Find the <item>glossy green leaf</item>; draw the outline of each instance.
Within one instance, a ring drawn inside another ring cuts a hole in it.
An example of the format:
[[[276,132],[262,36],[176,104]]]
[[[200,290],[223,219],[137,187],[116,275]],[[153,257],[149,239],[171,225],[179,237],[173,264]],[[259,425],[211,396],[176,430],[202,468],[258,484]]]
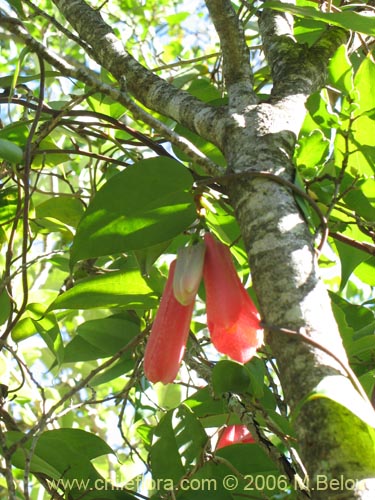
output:
[[[375,64],[371,58],[365,58],[358,69],[355,75],[354,80],[355,88],[358,93],[358,97],[355,101],[359,103],[359,108],[356,114],[360,115],[370,110],[375,110],[375,95],[373,91],[373,83],[375,80]],[[372,18],[372,22],[375,26],[374,18]]]
[[[309,114],[304,123],[301,132],[306,135],[312,132],[318,128],[322,131],[325,137],[329,139],[331,138],[332,128],[339,128],[340,124],[340,119],[338,114],[333,110],[331,106],[328,92],[325,88],[319,93],[315,93],[308,99],[306,104]],[[314,121],[306,128],[306,120],[312,120]]]
[[[346,300],[336,293],[330,292],[330,296],[332,301],[343,313],[345,317],[346,324],[352,328],[354,333],[357,338],[358,336],[358,332],[365,328],[373,323],[374,319],[374,315],[372,311],[367,307],[358,304],[354,304]]]
[[[222,154],[217,147],[210,143],[204,139],[183,126],[178,124],[175,128],[175,132],[189,140],[193,144],[201,151],[213,161],[219,165],[224,167],[227,164]],[[191,158],[177,147],[173,145],[173,150],[176,155],[180,160],[185,161],[191,161]]]
[[[139,326],[134,322],[122,317],[116,316],[110,316],[110,317],[87,321],[78,326],[75,337],[66,345],[64,355],[64,362],[69,362],[86,361],[108,357],[113,355],[130,342],[139,332]],[[125,356],[130,358],[132,354],[132,350]]]
[[[0,294],[0,325],[1,325],[6,322],[8,318],[11,310],[11,305],[9,297],[5,290],[3,290]]]
[[[353,88],[353,80],[354,74],[352,65],[348,56],[347,45],[341,45],[336,52],[330,61],[329,66],[328,65],[330,79],[334,87],[344,93],[349,95]]]
[[[58,362],[61,363],[63,358],[63,344],[59,326],[54,313],[50,312],[46,313],[46,307],[44,304],[34,303],[30,303],[27,307],[26,312],[20,320],[14,327],[11,334],[14,341],[19,342],[27,338],[36,334],[40,335],[50,350],[55,356]]]
[[[11,303],[8,295],[4,289],[0,294],[0,325],[1,325],[6,322],[8,318],[11,311]]]
[[[222,448],[215,453],[215,457],[211,461],[207,462],[192,476],[195,480],[216,479],[217,484],[228,486],[227,491],[231,492],[231,499],[246,497],[257,499],[271,498],[281,491],[285,491],[289,487],[289,482],[286,478],[282,478],[279,471],[273,462],[257,444],[249,444],[236,444]],[[226,487],[221,489],[225,499]],[[237,470],[237,475],[233,473]]]
[[[298,6],[287,3],[280,3],[273,1],[267,1],[263,6],[263,7],[285,12],[289,12],[297,16],[305,17],[321,21],[328,24],[341,27],[350,31],[355,31],[375,36],[375,27],[373,18],[348,10],[337,13],[329,13],[323,12],[313,7],[307,6]]]
[[[150,272],[153,265],[160,255],[164,253],[170,244],[170,241],[166,241],[155,245],[137,250],[133,251],[138,262],[139,266],[142,276],[148,276]]]
[[[49,478],[57,479],[60,477],[61,473],[46,460],[45,457],[41,458],[38,454],[34,453],[30,465],[30,471],[36,473],[42,473],[46,474]],[[17,449],[12,458],[12,464],[16,467],[20,469],[25,469],[25,456],[27,452],[22,449]],[[21,440],[24,436],[21,432],[15,431],[8,431],[5,436],[6,443],[8,447]],[[27,451],[30,446],[30,443],[26,443],[25,447]],[[0,446],[0,452],[2,456],[4,453],[3,449]]]
[[[62,428],[43,432],[38,439],[35,448],[31,462],[30,472],[42,472],[53,478],[57,479],[63,475],[68,478],[95,478],[99,476],[89,460],[99,456],[113,453],[113,450],[100,438],[94,434],[78,429],[66,429]],[[14,455],[14,465],[20,468],[25,468],[25,452],[21,448]],[[18,441],[23,436],[21,433],[9,432],[7,435],[7,441],[8,445]],[[24,446],[25,450],[29,449],[32,443],[31,438]]]
[[[369,402],[363,399],[358,392],[354,392],[352,383],[348,378],[341,375],[331,375],[325,377],[316,387],[308,397],[306,402],[319,398],[326,398],[336,402],[350,411],[364,422],[371,427],[375,427],[375,413],[374,409]]]
[[[220,416],[220,423],[216,425],[223,425],[227,417],[227,408],[222,398],[214,398],[211,390],[208,386],[199,390],[184,401],[184,404],[189,407],[202,422],[210,421],[210,424],[218,416]]]
[[[49,309],[78,309],[103,308],[118,306],[123,306],[129,309],[144,309],[156,306],[158,302],[154,291],[150,288],[142,277],[137,269],[125,271],[119,271],[109,272],[103,275],[83,279],[75,284],[75,286],[59,296],[51,305]]]
[[[350,153],[349,164],[352,169],[360,174],[364,174],[367,176],[373,176],[375,171],[375,150],[373,146],[373,139],[375,135],[375,121],[365,114],[357,117],[351,128],[351,133],[349,137],[349,146],[348,148]],[[341,144],[345,143],[345,138],[342,138]]]
[[[38,218],[52,217],[70,226],[75,227],[77,226],[82,216],[84,211],[82,203],[77,198],[66,197],[60,196],[62,197],[52,197],[35,207],[35,213]]]
[[[357,182],[355,189],[349,191],[344,197],[345,203],[354,211],[360,216],[368,220],[375,220],[375,179],[367,179],[363,181],[358,183]]]
[[[321,130],[315,130],[307,136],[303,137],[299,142],[299,147],[297,151],[296,159],[297,165],[305,168],[316,167],[321,164],[328,152],[329,142],[327,138],[323,134]]]
[[[41,74],[34,74],[36,75],[22,76],[18,76],[17,82],[20,84],[25,84],[29,82],[40,81]],[[8,88],[12,84],[13,78],[13,74],[8,75],[0,77],[0,88]],[[45,78],[51,78],[55,79],[56,77],[61,76],[61,73],[54,71],[45,71]],[[23,3],[17,0],[9,3],[19,4]]]
[[[11,163],[21,163],[23,156],[23,150],[16,144],[5,139],[0,138],[0,158],[5,160]]]
[[[45,167],[43,166],[53,167],[69,161],[70,157],[67,153],[60,152],[60,149],[54,140],[50,137],[49,137],[42,140],[39,146],[38,150],[45,150],[49,152],[47,153],[36,154],[33,159],[33,166],[36,167]]]
[[[107,115],[111,116],[114,118],[118,118],[123,115],[125,110],[123,106],[119,103],[108,96],[104,96],[103,94],[98,93],[88,97],[87,101],[93,111]],[[108,74],[103,71],[107,77],[105,78],[108,82]]]
[[[10,187],[1,189],[0,194],[0,225],[5,225],[10,223],[15,215],[17,208],[17,199],[18,197],[16,189]]]
[[[111,178],[97,194],[89,206],[78,227],[71,251],[71,260],[73,264],[81,259],[94,257],[149,247],[170,239],[180,233],[195,220],[195,208],[192,195],[190,191],[193,180],[187,169],[177,162],[169,158],[151,158],[140,162]]]
[[[213,85],[211,80],[207,78],[195,78],[189,86],[188,89],[189,93],[203,101],[206,102],[216,101],[222,97],[221,93],[215,85]]]
[[[198,461],[207,440],[207,436],[199,421],[191,410],[186,405],[181,405],[176,409],[168,411],[161,420],[154,430],[150,457],[154,479],[167,479],[173,481],[175,485]]]
[[[370,257],[370,258],[358,265],[359,266],[355,269],[354,274],[364,282],[373,287],[375,286],[375,257]]]
[[[369,372],[373,366],[373,360],[375,356],[375,323],[374,314],[367,307],[355,304],[352,304],[338,295],[331,292],[330,295],[332,301],[333,311],[340,330],[344,345],[346,351],[351,365],[357,376],[360,376]]]
[[[215,394],[220,397],[225,392],[243,393],[247,392],[249,389],[251,378],[246,366],[231,360],[220,360],[214,367],[212,371],[212,383]]]
[[[29,133],[29,128],[27,124],[21,121],[18,121],[6,126],[2,129],[0,129],[0,138],[5,139],[21,147],[25,147]]]
[[[264,364],[264,361],[257,357],[253,357],[251,361],[246,364],[246,369],[248,370],[250,377],[250,385],[249,392],[257,399],[261,399],[264,395],[264,383],[266,372]]]
[[[368,253],[355,248],[353,248],[346,244],[339,241],[335,241],[335,245],[337,249],[340,258],[341,264],[341,277],[340,290],[343,290],[349,278],[356,267],[362,262],[370,258]]]
[[[90,384],[94,387],[107,383],[119,377],[122,377],[130,372],[134,370],[135,364],[135,359],[131,358],[124,354],[117,362],[112,365],[107,369],[102,371],[91,380]]]

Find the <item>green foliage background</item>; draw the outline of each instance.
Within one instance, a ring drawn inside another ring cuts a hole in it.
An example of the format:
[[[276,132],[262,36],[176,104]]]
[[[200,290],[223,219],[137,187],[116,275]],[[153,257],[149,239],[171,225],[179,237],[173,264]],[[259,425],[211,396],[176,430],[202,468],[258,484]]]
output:
[[[151,385],[142,374],[142,358],[146,340],[166,278],[168,265],[178,248],[199,235],[204,225],[230,246],[242,281],[250,285],[248,264],[236,221],[225,193],[197,181],[203,173],[199,166],[147,125],[134,119],[126,108],[105,95],[93,93],[84,83],[67,78],[47,64],[42,69],[36,56],[5,32],[0,39],[1,88],[0,171],[0,240],[1,248],[0,317],[2,340],[0,364],[3,473],[7,468],[15,481],[14,498],[49,498],[86,498],[126,499],[138,497],[193,499],[203,498],[234,499],[238,493],[251,498],[297,498],[293,485],[259,444],[239,444],[214,452],[219,430],[225,425],[248,422],[236,410],[239,398],[254,414],[260,435],[273,446],[273,456],[296,466],[293,419],[283,400],[275,365],[265,347],[245,368],[222,358],[211,348],[204,316],[204,289],[200,290],[185,361],[175,385]],[[356,48],[341,46],[330,63],[326,87],[307,101],[307,115],[295,150],[296,185],[308,193],[327,220],[329,236],[319,261],[351,365],[370,398],[374,391],[375,182],[374,175],[375,153],[375,65],[370,46],[360,42]],[[187,6],[185,2],[116,0],[94,3],[135,58],[178,87],[185,89],[206,103],[225,104],[219,46],[203,5]],[[65,22],[50,2],[8,1],[7,8],[38,41],[80,64],[94,68],[104,82],[116,86],[110,74],[95,65],[76,40],[61,31]],[[329,23],[363,32],[361,36],[374,35],[374,20],[346,9],[335,13],[320,13],[315,3],[299,0],[296,6],[267,5],[296,13],[296,40],[310,45]],[[255,71],[255,88],[267,100],[271,80],[261,49],[254,14],[257,5],[234,1],[234,5],[244,24]],[[311,397],[328,397],[347,407],[373,429],[374,421],[367,408],[345,398],[345,387],[338,391],[334,380]],[[222,154],[213,146],[165,117],[153,115],[190,141],[215,162],[224,165]],[[321,238],[321,221],[311,204],[301,197],[297,200],[316,239]],[[0,498],[9,498],[6,474],[0,480]],[[36,112],[44,72],[44,101],[38,117]],[[30,148],[32,161],[28,173],[21,157]],[[236,478],[237,486],[232,490],[223,485],[228,474]],[[58,480],[87,480],[64,487]],[[89,491],[97,480],[105,489]]]

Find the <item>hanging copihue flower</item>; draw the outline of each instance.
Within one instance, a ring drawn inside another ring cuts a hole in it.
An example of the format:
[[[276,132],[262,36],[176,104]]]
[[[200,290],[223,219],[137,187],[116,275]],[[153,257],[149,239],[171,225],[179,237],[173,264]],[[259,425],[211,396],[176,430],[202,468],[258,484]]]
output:
[[[234,360],[244,363],[250,360],[263,343],[263,330],[260,324],[260,316],[255,306],[241,282],[234,266],[229,248],[207,232],[204,237],[206,248],[203,276],[206,292],[206,307],[208,327],[210,332],[211,339],[215,347],[220,353],[225,354]]]
[[[242,443],[242,444],[249,443],[255,443],[255,440],[246,426],[242,424],[237,424],[235,425],[231,425],[226,427],[221,433],[216,446],[216,450],[233,444],[237,444]]]
[[[161,382],[165,384],[173,382],[177,374],[185,351],[196,294],[203,275],[206,292],[206,307],[208,326],[213,344],[218,351],[241,363],[249,361],[263,342],[263,331],[260,325],[260,318],[257,310],[242,284],[235,269],[229,248],[207,232],[203,243],[180,249],[176,260],[171,263],[168,278],[146,347],[144,361],[144,373],[151,382]]]
[[[173,290],[173,282],[176,264],[176,259],[170,264],[169,274],[157,313],[153,323],[150,335],[146,346],[144,360],[144,373],[148,380],[154,383],[159,382],[166,384],[174,381],[176,377],[185,351],[194,305],[194,299],[187,305],[182,305],[175,297]]]

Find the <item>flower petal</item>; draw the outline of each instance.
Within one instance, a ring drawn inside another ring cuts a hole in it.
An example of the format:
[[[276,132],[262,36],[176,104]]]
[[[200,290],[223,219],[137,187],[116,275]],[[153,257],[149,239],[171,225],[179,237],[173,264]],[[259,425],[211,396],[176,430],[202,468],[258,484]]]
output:
[[[185,351],[194,305],[194,301],[187,306],[181,305],[176,299],[173,292],[173,278],[175,270],[176,260],[171,263],[167,281],[145,350],[144,363],[144,372],[149,381],[154,383],[159,382],[166,384],[174,381],[177,374]]]
[[[244,443],[255,443],[255,440],[246,426],[242,424],[237,424],[235,425],[231,425],[225,428],[221,434],[218,441],[216,446],[216,450],[233,444]]]
[[[206,306],[208,326],[213,344],[218,351],[242,363],[249,361],[263,342],[263,331],[261,327],[259,314],[254,304],[242,284],[236,272],[231,256],[229,248],[208,233],[205,236],[205,242],[207,247],[204,268],[204,280],[206,291]]]

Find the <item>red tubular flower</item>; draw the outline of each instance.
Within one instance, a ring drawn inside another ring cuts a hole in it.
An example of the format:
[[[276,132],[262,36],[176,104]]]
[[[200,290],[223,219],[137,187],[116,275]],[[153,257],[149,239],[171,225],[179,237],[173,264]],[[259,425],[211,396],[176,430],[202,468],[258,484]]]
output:
[[[216,450],[233,444],[244,443],[255,443],[254,439],[250,432],[245,425],[239,424],[237,425],[233,425],[226,427],[220,436],[218,442],[216,446]]]
[[[218,351],[241,363],[249,361],[263,342],[263,331],[261,327],[259,314],[254,304],[247,293],[238,276],[234,266],[229,248],[207,232],[205,236],[206,251],[203,275],[206,292],[206,307],[208,326],[213,344]]]
[[[179,369],[181,361],[183,357],[186,345],[194,306],[194,300],[187,306],[181,305],[176,299],[173,292],[173,279],[176,265],[176,261],[173,261],[170,266],[168,278],[146,347],[144,359],[144,371],[148,380],[154,383],[159,382],[166,384],[174,381]]]

